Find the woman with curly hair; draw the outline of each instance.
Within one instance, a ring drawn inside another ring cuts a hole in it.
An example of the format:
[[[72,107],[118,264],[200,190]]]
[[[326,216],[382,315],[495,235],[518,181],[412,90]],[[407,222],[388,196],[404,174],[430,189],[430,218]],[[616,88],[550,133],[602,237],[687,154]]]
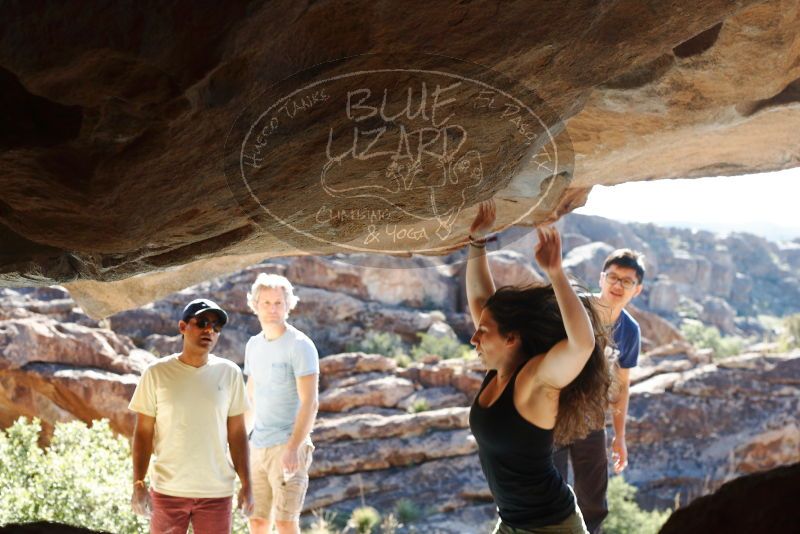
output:
[[[483,202],[471,227],[466,283],[469,310],[477,329],[471,340],[488,371],[470,412],[470,428],[477,441],[482,468],[497,506],[500,518],[493,533],[588,533],[573,493],[553,464],[554,443],[565,444],[603,425],[610,377],[604,351],[606,338],[599,331],[597,317],[589,301],[578,297],[562,268],[560,235],[553,227],[539,228],[535,257],[551,284],[535,286],[495,288],[485,251],[486,237],[495,222],[494,202]]]

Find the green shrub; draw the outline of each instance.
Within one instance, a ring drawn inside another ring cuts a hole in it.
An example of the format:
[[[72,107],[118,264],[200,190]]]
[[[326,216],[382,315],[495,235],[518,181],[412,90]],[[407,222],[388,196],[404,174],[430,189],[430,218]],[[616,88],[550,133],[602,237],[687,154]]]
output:
[[[380,534],[395,534],[399,528],[400,528],[401,524],[392,512],[386,515],[380,525]],[[416,532],[412,530],[411,532]]]
[[[353,510],[348,525],[349,527],[354,529],[360,534],[370,534],[376,526],[380,524],[381,520],[381,516],[375,508],[368,506],[362,506]]]
[[[783,322],[784,330],[784,334],[782,337],[782,343],[788,349],[800,347],[800,314],[795,314],[785,318]]]
[[[399,522],[404,525],[407,525],[420,519],[423,515],[419,506],[409,499],[404,498],[397,501],[394,508],[394,514]]]
[[[715,358],[722,358],[739,354],[744,350],[746,340],[736,336],[722,336],[717,328],[713,326],[706,326],[698,320],[683,320],[680,330],[682,335],[693,345],[698,348],[709,348],[713,350]]]
[[[0,508],[0,525],[16,522],[50,521],[117,533],[147,533],[147,521],[134,515],[130,506],[132,483],[130,448],[127,440],[112,433],[107,420],[95,421],[91,429],[81,422],[57,423],[49,448],[41,449],[37,444],[42,425],[35,419],[31,422],[21,418],[10,427],[0,433],[0,492],[3,496]]]
[[[672,510],[656,511],[643,511],[634,500],[637,489],[626,482],[622,476],[614,476],[609,481],[607,497],[608,499],[609,513],[603,524],[603,531],[608,534],[656,534],[669,516]]]
[[[312,513],[314,519],[309,528],[303,531],[303,534],[336,534],[347,524],[339,524],[339,515],[335,512],[327,510],[314,510]]]
[[[423,398],[417,399],[409,406],[408,411],[410,413],[418,413],[430,410],[430,406],[427,400]]]
[[[396,357],[404,354],[404,347],[400,336],[391,332],[368,331],[363,338],[355,342],[349,342],[346,346],[346,350],[350,352],[363,352],[369,354],[378,354],[390,357]]]
[[[468,346],[468,350],[462,355],[463,359],[468,360],[474,360],[478,358],[478,354],[474,347]]]
[[[393,357],[398,367],[405,368],[409,366],[413,361],[409,355],[405,354],[400,354]]]
[[[132,468],[129,442],[125,438],[114,435],[106,419],[93,421],[91,428],[81,421],[57,423],[49,446],[43,449],[38,446],[41,424],[36,418],[32,422],[20,417],[10,428],[0,432],[0,524],[50,521],[120,534],[143,534],[149,531],[149,521],[132,513],[130,502],[132,487]],[[234,510],[233,533],[247,533],[246,521],[241,513]]]
[[[411,349],[411,355],[414,360],[419,360],[428,355],[436,355],[443,359],[463,358],[467,358],[471,350],[470,346],[462,344],[457,340],[447,337],[438,337],[425,333],[417,334],[421,341]]]

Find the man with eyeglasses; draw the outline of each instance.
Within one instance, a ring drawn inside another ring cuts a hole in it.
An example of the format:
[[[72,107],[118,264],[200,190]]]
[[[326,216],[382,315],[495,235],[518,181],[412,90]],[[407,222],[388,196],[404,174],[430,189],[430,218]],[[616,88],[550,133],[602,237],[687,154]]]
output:
[[[614,374],[610,394],[611,419],[614,432],[611,449],[614,473],[618,474],[626,468],[628,455],[625,439],[625,428],[629,397],[630,369],[637,365],[641,346],[640,326],[625,309],[632,299],[641,293],[645,274],[644,259],[641,254],[629,249],[618,249],[611,253],[605,260],[600,278],[600,292],[597,296],[597,309],[603,324],[607,325],[614,346],[608,349]],[[594,534],[601,531],[600,527],[608,512],[606,495],[608,483],[608,460],[606,450],[606,431],[604,427],[593,432],[586,437],[556,451],[553,461],[563,478],[567,478],[569,459],[573,468],[575,493],[589,531]]]
[[[195,299],[185,306],[178,325],[183,341],[182,352],[163,358],[149,366],[142,375],[129,406],[137,415],[132,448],[134,485],[131,506],[137,514],[150,516],[150,533],[185,534],[191,521],[194,534],[218,534],[231,531],[234,482],[237,474],[241,483],[237,505],[248,515],[252,510],[253,500],[250,482],[248,448],[244,414],[248,407],[242,373],[236,364],[211,353],[228,318],[226,312],[210,299]],[[149,492],[144,479],[149,465],[151,487]]]

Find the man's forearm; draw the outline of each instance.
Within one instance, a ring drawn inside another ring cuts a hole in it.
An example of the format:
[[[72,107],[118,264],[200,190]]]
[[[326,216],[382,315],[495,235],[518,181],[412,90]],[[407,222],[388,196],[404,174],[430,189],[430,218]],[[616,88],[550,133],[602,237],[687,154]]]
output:
[[[152,438],[135,433],[133,439],[132,451],[133,477],[133,481],[143,480],[147,472],[152,452]]]
[[[622,384],[617,402],[611,403],[612,415],[612,420],[615,436],[624,438],[625,434],[626,422],[629,400],[629,386],[626,384]]]
[[[249,409],[244,412],[244,421],[246,433],[249,433],[253,428],[254,418],[254,414],[252,410]]]
[[[246,486],[250,485],[249,453],[248,448],[247,434],[244,428],[229,434],[228,441],[232,461],[236,472],[242,485]]]
[[[304,442],[311,432],[317,413],[319,403],[317,399],[311,399],[301,403],[294,426],[292,434],[287,444],[287,447],[296,449]]]
[[[254,401],[255,393],[254,391],[255,385],[253,377],[248,377],[246,381],[246,394],[248,401],[248,407],[244,413],[244,419],[245,429],[247,433],[253,430],[255,415],[254,411],[255,407]]]

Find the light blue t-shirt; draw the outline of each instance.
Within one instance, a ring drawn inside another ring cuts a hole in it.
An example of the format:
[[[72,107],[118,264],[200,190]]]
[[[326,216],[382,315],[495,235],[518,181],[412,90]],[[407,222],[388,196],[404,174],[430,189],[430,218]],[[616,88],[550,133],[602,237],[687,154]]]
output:
[[[296,377],[319,373],[319,362],[317,349],[309,337],[287,323],[287,330],[278,338],[269,342],[262,333],[250,338],[245,350],[244,373],[250,380],[254,380],[254,428],[250,438],[252,445],[259,448],[265,448],[286,443],[291,435],[300,403],[296,383]]]

